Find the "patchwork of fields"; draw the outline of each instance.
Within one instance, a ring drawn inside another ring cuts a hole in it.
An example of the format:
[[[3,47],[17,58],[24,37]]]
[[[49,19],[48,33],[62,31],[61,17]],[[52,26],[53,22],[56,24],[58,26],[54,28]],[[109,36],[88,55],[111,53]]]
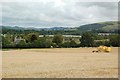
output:
[[[2,62],[3,60],[2,69],[2,76],[5,78],[46,78],[44,77],[51,78],[94,78],[92,77],[101,78],[117,78],[118,76],[118,48],[116,47],[117,48],[112,48],[112,52],[108,53],[103,53],[105,52],[99,53],[92,53],[92,50],[94,50],[94,48],[58,48],[40,49],[22,49],[14,50],[2,51]]]

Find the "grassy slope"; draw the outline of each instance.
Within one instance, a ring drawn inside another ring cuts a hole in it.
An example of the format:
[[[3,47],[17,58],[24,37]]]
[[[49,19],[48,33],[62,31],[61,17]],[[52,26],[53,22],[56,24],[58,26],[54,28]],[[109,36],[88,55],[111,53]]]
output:
[[[104,22],[100,24],[105,24],[107,25],[101,28],[103,30],[107,30],[105,31],[109,30],[113,30],[118,29],[118,22],[117,21],[113,21],[109,22]]]
[[[105,22],[95,23],[83,25],[78,28],[78,30],[83,30],[85,31],[94,30],[92,29],[97,30],[102,30],[107,31],[114,30],[118,29],[118,22],[116,21],[109,21]]]

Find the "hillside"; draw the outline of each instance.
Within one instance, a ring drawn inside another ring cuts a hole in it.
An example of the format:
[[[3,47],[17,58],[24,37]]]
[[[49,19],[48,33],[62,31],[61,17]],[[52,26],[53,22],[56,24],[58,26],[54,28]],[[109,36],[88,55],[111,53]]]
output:
[[[94,31],[92,30],[98,31],[99,30],[108,32],[118,30],[118,21],[108,21],[110,22],[105,22],[95,23],[83,25],[78,27],[77,29],[83,32],[88,31]]]

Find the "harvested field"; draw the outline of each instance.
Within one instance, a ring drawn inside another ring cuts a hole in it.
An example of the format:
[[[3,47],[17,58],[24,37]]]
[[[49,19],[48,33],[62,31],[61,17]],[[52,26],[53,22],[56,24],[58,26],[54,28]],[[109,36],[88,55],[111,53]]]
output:
[[[24,49],[14,50],[2,51],[2,58],[3,62],[2,67],[2,77],[5,78],[46,78],[44,77],[51,78],[118,78],[118,48],[116,47],[117,48],[112,48],[112,52],[108,53],[103,53],[105,52],[99,53],[92,53],[92,50],[95,48],[59,48],[41,49]]]

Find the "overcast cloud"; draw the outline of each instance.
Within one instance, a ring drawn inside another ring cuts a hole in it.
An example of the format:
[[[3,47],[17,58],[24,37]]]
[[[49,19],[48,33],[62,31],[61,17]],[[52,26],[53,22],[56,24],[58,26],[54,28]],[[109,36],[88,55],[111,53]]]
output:
[[[38,2],[8,2],[2,3],[2,25],[20,26],[23,27],[54,27],[58,26],[67,27],[77,27],[81,25],[86,24],[98,22],[110,21],[114,21],[118,20],[118,3],[116,2],[80,2],[77,0],[42,0]]]

